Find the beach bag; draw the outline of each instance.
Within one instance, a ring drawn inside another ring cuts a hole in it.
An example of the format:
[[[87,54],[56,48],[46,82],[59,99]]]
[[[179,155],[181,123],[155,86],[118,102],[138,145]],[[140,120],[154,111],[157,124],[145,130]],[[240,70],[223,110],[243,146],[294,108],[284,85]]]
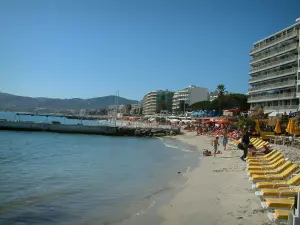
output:
[[[239,143],[237,146],[238,149],[243,150],[244,150],[244,147],[242,143]]]

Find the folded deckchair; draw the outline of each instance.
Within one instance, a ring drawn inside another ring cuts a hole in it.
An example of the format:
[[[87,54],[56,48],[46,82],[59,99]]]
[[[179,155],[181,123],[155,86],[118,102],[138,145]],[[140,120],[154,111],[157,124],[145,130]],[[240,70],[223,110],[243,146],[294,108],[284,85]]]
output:
[[[264,209],[273,210],[275,209],[290,210],[294,208],[295,199],[294,197],[292,198],[266,198],[265,201],[262,201],[261,204]]]
[[[286,225],[288,218],[288,217],[291,213],[293,216],[294,212],[293,210],[277,210],[277,209],[273,212],[269,212],[268,215],[269,219],[273,222],[277,224],[285,223]]]
[[[293,164],[287,168],[284,172],[278,174],[262,175],[254,175],[248,179],[253,183],[255,183],[261,181],[273,181],[278,180],[276,181],[283,180],[287,179],[300,168],[299,167],[297,164]]]
[[[263,148],[264,145],[268,145],[270,143],[266,142],[264,142],[260,144],[255,146],[258,150],[259,149]]]
[[[267,197],[268,198],[282,198],[293,197],[297,196],[298,191],[300,190],[300,186],[296,186],[292,187],[283,187],[276,189],[261,189],[260,191],[256,191],[255,194],[257,196],[261,198],[262,199]]]
[[[278,167],[283,163],[285,162],[285,160],[283,157],[279,159],[279,160],[272,164],[266,165],[254,166],[250,166],[248,167],[248,171],[255,170],[273,170]]]
[[[276,168],[275,169],[259,170],[248,170],[248,175],[252,176],[255,175],[263,175],[274,174],[278,174],[284,172],[287,168],[293,164],[291,161],[285,161],[285,162]]]
[[[235,145],[238,145],[241,141],[241,137],[240,139],[231,141],[229,144],[237,146]]]
[[[247,160],[249,165],[255,163],[266,162],[271,161],[275,158],[280,155],[282,155],[282,153],[278,151],[275,151],[275,152],[267,157],[263,158],[255,158],[249,159]]]
[[[293,177],[288,180],[277,181],[269,182],[258,182],[252,185],[252,188],[255,189],[271,188],[287,187],[291,186],[295,186],[300,184],[300,172]]]
[[[275,163],[281,159],[285,157],[283,156],[285,155],[281,154],[277,156],[273,155],[272,158],[272,160],[268,161],[252,162],[248,164],[247,165],[248,169],[254,166],[264,166],[271,165]],[[275,157],[273,160],[273,156]]]

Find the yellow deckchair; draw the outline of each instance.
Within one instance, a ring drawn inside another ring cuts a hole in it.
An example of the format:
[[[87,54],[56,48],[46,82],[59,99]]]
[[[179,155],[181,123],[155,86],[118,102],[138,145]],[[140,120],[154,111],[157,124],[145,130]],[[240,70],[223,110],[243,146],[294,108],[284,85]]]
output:
[[[285,224],[288,219],[288,217],[291,213],[292,215],[294,214],[293,210],[277,210],[276,208],[274,212],[269,212],[268,215],[269,219],[273,222],[277,224],[282,223],[280,222],[285,222]]]
[[[279,155],[282,155],[282,153],[278,151],[276,151],[272,154],[271,154],[268,156],[264,158],[253,158],[248,160],[248,164],[258,162],[270,161],[275,158]]]
[[[248,161],[250,159],[262,159],[262,160],[266,159],[277,152],[278,152],[278,150],[274,150],[269,153],[265,155],[259,156],[255,156],[247,157]]]
[[[278,174],[283,172],[294,163],[290,162],[292,161],[285,161],[285,163],[284,163],[275,169],[271,170],[249,170],[248,173],[250,176],[255,175],[263,175],[274,174]]]
[[[256,170],[273,170],[275,169],[283,163],[285,162],[285,160],[283,157],[281,158],[277,161],[274,163],[269,165],[253,166],[248,166],[248,171],[254,170],[258,171]]]
[[[250,178],[248,179],[254,183],[260,181],[265,181],[284,180],[291,176],[291,175],[299,169],[299,166],[295,164],[294,164],[290,166],[283,172],[278,174],[262,175],[254,175]]]
[[[290,210],[294,208],[295,199],[293,198],[266,198],[265,201],[261,202],[262,207],[266,209],[272,210],[277,209]]]
[[[246,159],[252,161],[250,159],[264,160],[268,160],[266,159],[270,158],[270,156],[276,153],[277,151],[278,153],[278,150],[274,150],[269,153],[265,155],[253,156],[246,157],[248,158]]]
[[[266,161],[268,160],[261,161],[251,162],[250,161],[247,165],[248,168],[252,166],[262,166],[266,165],[265,166],[273,164],[282,158],[284,158],[284,155],[280,153],[278,156],[277,154],[270,157],[270,160]]]
[[[297,196],[298,191],[300,190],[300,186],[296,186],[298,187],[289,188],[291,187],[284,187],[276,189],[261,189],[260,191],[256,191],[255,194],[257,196],[262,197],[260,198],[269,197],[282,197],[293,197]]]
[[[252,188],[255,189],[272,188],[287,187],[291,186],[295,186],[299,184],[300,184],[300,173],[298,173],[298,174],[288,180],[277,181],[269,182],[258,182],[252,185]]]

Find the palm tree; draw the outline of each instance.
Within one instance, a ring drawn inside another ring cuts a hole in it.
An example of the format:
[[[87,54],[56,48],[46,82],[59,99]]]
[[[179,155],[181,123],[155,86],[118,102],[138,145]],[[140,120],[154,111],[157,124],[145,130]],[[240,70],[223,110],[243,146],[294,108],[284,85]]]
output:
[[[223,84],[219,84],[216,89],[217,93],[218,91],[219,108],[219,113],[221,114],[222,107],[223,103],[223,99],[226,88],[225,87]]]
[[[223,84],[219,84],[216,89],[216,90],[218,93],[218,98],[222,98],[224,95],[226,89],[224,85]]]

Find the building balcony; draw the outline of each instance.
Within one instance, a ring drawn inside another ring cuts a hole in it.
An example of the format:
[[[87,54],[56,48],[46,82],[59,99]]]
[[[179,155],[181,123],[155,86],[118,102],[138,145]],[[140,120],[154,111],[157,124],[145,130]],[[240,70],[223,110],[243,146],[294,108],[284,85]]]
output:
[[[254,96],[256,97],[250,96],[248,99],[248,103],[260,102],[276,100],[292,99],[296,98],[296,94],[294,91],[293,93],[289,93],[275,94],[268,94],[260,96]]]
[[[288,87],[292,86],[296,86],[296,82],[298,81],[295,80],[288,80],[290,81],[278,82],[270,83],[256,87],[250,88],[248,89],[249,93],[252,92],[264,91],[268,90],[272,90],[272,89]]]
[[[298,109],[298,105],[280,105],[278,106],[264,106],[263,109],[266,110],[270,110],[268,111],[274,110],[272,111],[281,110],[286,110],[284,111],[289,110],[296,110]]]
[[[253,58],[250,62],[250,64],[253,64],[263,60],[265,60],[269,58],[274,57],[276,56],[292,50],[297,49],[297,43],[293,44],[289,44],[291,45],[284,47],[279,48],[281,49],[271,51],[266,54],[264,54],[260,56]]]
[[[264,64],[260,66],[250,69],[249,74],[257,73],[257,72],[269,69],[275,67],[290,63],[295,62],[293,61],[297,61],[298,57],[297,55],[293,55],[295,56],[291,56],[281,59],[277,60],[273,62]]]
[[[261,43],[260,46],[256,47],[255,48],[251,50],[250,55],[254,54],[265,49],[273,46],[281,42],[288,40],[297,36],[297,32],[295,31],[294,31],[290,33],[282,36],[266,43]]]
[[[248,83],[253,83],[270,79],[274,78],[281,77],[289,75],[294,74],[297,72],[297,67],[292,68],[283,70],[282,70],[275,72],[271,72],[267,74],[251,78],[248,81]]]

